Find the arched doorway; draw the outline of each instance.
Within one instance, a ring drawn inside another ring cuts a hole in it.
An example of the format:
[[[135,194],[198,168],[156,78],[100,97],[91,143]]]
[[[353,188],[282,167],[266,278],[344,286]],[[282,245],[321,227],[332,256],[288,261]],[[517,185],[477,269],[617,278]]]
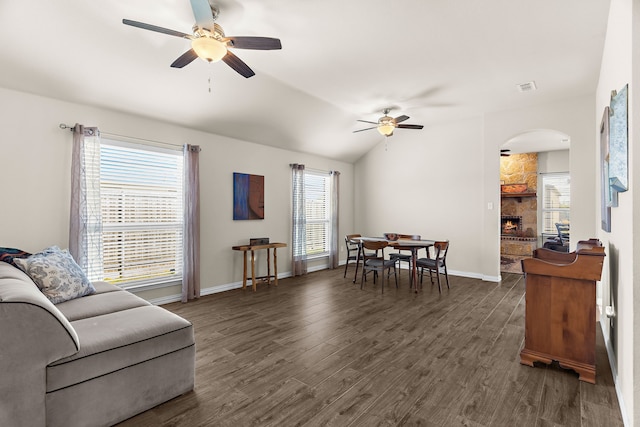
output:
[[[501,237],[500,250],[501,272],[512,273],[521,273],[520,260],[531,256],[533,250],[543,245],[546,239],[554,238],[551,227],[555,228],[555,224],[563,219],[555,212],[559,198],[550,198],[548,191],[553,182],[561,182],[563,175],[568,181],[570,170],[569,159],[570,137],[559,131],[547,129],[536,129],[521,132],[508,139],[500,148],[501,159],[500,164],[501,204],[500,208],[501,224]],[[556,210],[562,211],[566,208],[566,214],[563,218],[568,218],[567,186],[557,189],[562,191],[562,207]],[[553,176],[557,181],[552,181]]]

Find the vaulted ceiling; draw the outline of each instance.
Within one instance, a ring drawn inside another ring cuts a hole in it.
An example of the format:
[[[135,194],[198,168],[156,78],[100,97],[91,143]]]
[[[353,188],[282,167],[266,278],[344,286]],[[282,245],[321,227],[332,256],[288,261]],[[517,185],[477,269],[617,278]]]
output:
[[[594,93],[599,71],[610,3],[604,0],[405,0],[393,2],[378,0],[218,0],[220,15],[217,21],[229,36],[272,36],[282,40],[282,51],[234,50],[257,74],[247,80],[221,62],[211,64],[198,60],[179,70],[169,65],[190,47],[188,40],[123,25],[123,17],[191,34],[194,19],[189,0],[147,0],[104,2],[73,0],[32,1],[6,0],[0,1],[0,83],[2,87],[154,118],[199,130],[278,147],[353,162],[383,139],[375,130],[352,133],[363,126],[356,119],[376,121],[385,107],[393,107],[391,115],[411,115],[409,122],[430,126],[439,122],[479,116],[489,112],[547,104],[557,100]],[[519,93],[515,85],[535,80],[538,91]],[[397,130],[392,138],[401,139],[404,133],[420,130]]]

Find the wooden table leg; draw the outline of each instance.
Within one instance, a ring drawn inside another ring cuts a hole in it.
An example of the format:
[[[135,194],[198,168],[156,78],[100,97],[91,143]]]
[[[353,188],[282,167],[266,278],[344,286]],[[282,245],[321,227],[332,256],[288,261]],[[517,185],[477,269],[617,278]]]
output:
[[[247,280],[247,251],[243,251],[244,258],[243,269],[243,290],[247,289],[246,288]]]
[[[255,276],[255,259],[254,252],[255,251],[251,250],[251,259],[252,279],[252,287],[254,292],[256,291],[257,287]]]
[[[271,281],[271,277],[270,270],[271,272],[270,261],[270,250],[271,249],[267,248],[267,283],[270,287]],[[275,251],[275,248],[274,249]]]
[[[276,288],[278,284],[277,261],[277,248],[274,248],[273,255],[274,253],[274,281]]]
[[[418,293],[417,272],[417,256],[418,248],[411,248],[412,256],[412,261],[411,282],[415,292]]]

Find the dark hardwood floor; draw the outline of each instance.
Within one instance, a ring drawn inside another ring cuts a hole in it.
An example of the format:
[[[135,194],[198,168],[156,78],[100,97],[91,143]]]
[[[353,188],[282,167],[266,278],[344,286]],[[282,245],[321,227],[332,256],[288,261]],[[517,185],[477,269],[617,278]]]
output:
[[[441,293],[426,281],[421,294],[409,292],[407,270],[402,270],[398,288],[385,286],[385,294],[369,280],[362,291],[341,269],[315,272],[303,277],[280,280],[278,287],[261,285],[256,292],[237,290],[206,296],[188,304],[174,303],[164,307],[192,321],[195,327],[197,349],[195,390],[122,423],[121,426],[353,426],[400,425],[439,426],[622,426],[621,416],[599,324],[598,328],[596,386],[579,381],[576,373],[552,366],[529,367],[519,364],[519,353],[524,337],[524,276],[507,273],[501,284],[451,276],[451,289]]]

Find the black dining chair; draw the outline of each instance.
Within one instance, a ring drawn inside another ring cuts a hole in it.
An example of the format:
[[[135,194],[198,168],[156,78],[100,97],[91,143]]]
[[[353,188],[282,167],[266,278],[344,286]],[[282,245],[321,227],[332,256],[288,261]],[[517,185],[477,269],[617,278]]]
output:
[[[358,261],[359,240],[353,240],[362,237],[361,234],[347,234],[345,237],[345,242],[347,253],[347,259],[345,265],[344,277],[346,278],[347,271],[350,264],[354,264]],[[371,256],[376,256],[376,253],[365,253],[360,259],[359,263],[362,263],[364,258]]]
[[[362,236],[359,234],[349,234],[345,236],[345,246],[346,244],[347,257],[345,265],[344,277],[346,278],[347,271],[350,264],[355,264],[357,261],[357,256],[359,247],[359,243],[356,241],[354,241],[351,239]]]
[[[372,272],[374,273],[374,284],[376,276],[381,278],[381,291],[384,292],[384,281],[385,276],[384,271],[393,269],[396,287],[398,287],[396,269],[396,260],[385,259],[384,248],[388,246],[388,241],[370,241],[366,240],[362,242],[363,250],[367,250],[375,252],[377,256],[366,256],[364,260],[361,279],[361,289],[363,289],[364,282],[366,278],[366,275]]]
[[[445,241],[436,241],[433,246],[435,253],[434,258],[429,257],[425,258],[420,258],[416,261],[416,265],[420,270],[420,283],[422,283],[424,273],[424,269],[428,269],[432,285],[433,283],[433,273],[435,273],[437,280],[439,291],[441,294],[441,287],[440,274],[444,274],[446,279],[447,288],[450,288],[446,263],[446,258],[449,247],[449,240]]]
[[[393,260],[397,263],[398,268],[400,268],[400,262],[407,262],[409,266],[409,269],[411,269],[411,261],[412,257],[411,253],[407,253],[406,251],[399,250],[396,252],[389,253],[389,258]],[[407,240],[421,240],[421,236],[419,235],[398,234],[398,239]]]

